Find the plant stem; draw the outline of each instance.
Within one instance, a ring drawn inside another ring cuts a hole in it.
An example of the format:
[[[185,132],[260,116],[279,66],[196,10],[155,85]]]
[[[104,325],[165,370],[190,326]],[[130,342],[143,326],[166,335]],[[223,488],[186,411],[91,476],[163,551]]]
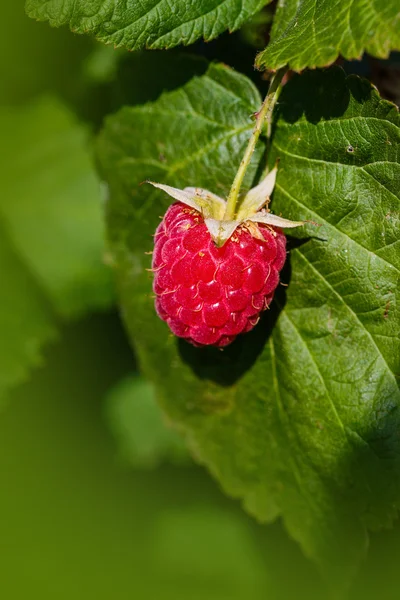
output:
[[[264,121],[267,120],[267,135],[270,136],[273,110],[280,93],[282,79],[286,71],[286,67],[276,72],[272,77],[268,91],[260,110],[257,115],[255,126],[246,149],[238,170],[236,174],[227,199],[227,203],[224,218],[224,220],[234,220],[237,210],[237,203],[239,194],[245,175],[264,125]]]

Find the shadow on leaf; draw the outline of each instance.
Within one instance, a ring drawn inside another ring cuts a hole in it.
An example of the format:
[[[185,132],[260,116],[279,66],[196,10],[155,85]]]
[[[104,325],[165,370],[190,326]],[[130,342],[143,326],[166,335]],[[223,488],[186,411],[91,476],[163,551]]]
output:
[[[304,116],[310,122],[315,124],[321,121],[340,117],[346,112],[352,96],[357,103],[363,103],[368,99],[371,93],[371,85],[367,81],[353,76],[347,77],[342,68],[338,67],[333,67],[329,69],[305,72],[301,75],[295,75],[283,89],[278,105],[277,116],[289,123],[294,123]]]

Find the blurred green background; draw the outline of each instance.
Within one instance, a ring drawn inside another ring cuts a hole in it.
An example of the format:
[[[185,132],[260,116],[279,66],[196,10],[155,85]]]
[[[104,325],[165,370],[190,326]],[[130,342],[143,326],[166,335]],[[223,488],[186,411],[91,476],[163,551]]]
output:
[[[141,378],[118,316],[103,234],[102,211],[106,191],[101,189],[92,161],[91,142],[105,115],[125,103],[143,103],[205,71],[207,59],[221,59],[250,75],[262,88],[266,84],[252,68],[256,45],[261,43],[259,25],[269,22],[265,17],[235,36],[222,36],[218,41],[179,51],[130,54],[104,47],[89,39],[27,19],[22,0],[3,6],[0,27],[0,123],[2,134],[0,221],[0,462],[1,484],[0,509],[0,592],[5,600],[48,599],[88,600],[137,598],[183,600],[269,600],[329,598],[329,590],[279,522],[267,526],[258,524],[244,513],[237,502],[225,497],[205,470],[193,463],[177,433],[166,427],[156,405],[150,384]],[[347,597],[386,600],[399,598],[400,525],[392,531],[372,534],[369,555]]]

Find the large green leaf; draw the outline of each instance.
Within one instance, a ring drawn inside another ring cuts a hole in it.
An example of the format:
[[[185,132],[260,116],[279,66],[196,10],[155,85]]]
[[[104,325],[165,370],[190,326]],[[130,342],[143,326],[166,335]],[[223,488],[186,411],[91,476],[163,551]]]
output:
[[[181,44],[188,45],[202,37],[206,40],[212,40],[227,29],[232,31],[237,29],[271,0],[176,0],[172,3],[168,0],[146,0],[139,2],[135,0],[93,0],[89,3],[85,0],[69,0],[62,2],[58,0],[26,0],[26,10],[28,15],[39,20],[48,20],[53,27],[68,24],[75,33],[92,33],[103,42],[125,47],[131,50],[142,48],[168,48]]]
[[[284,88],[270,160],[281,159],[273,207],[291,219],[307,218],[320,223],[322,227],[305,226],[282,279],[290,286],[279,290],[275,304],[253,332],[242,337],[224,351],[193,348],[169,335],[166,325],[156,317],[151,296],[151,280],[145,270],[151,261],[143,253],[151,248],[151,236],[169,200],[139,183],[148,178],[178,185],[201,185],[222,194],[227,192],[251,128],[249,116],[260,100],[249,81],[223,67],[213,65],[205,76],[145,107],[126,108],[108,120],[98,146],[100,162],[111,191],[108,221],[124,317],[146,376],[155,383],[162,405],[172,420],[184,430],[198,459],[206,464],[228,493],[243,499],[246,509],[265,522],[281,514],[288,529],[309,556],[324,566],[339,586],[350,575],[366,548],[366,529],[390,525],[400,503],[399,474],[400,331],[399,304],[399,157],[400,125],[397,109],[380,99],[373,87],[357,78],[346,79],[340,68],[296,77]],[[254,178],[257,154],[246,185]]]
[[[6,224],[16,250],[49,297],[60,314],[64,316],[76,316],[90,308],[103,308],[110,304],[112,296],[111,276],[103,262],[104,246],[100,185],[91,160],[87,131],[61,102],[55,98],[47,97],[35,101],[23,108],[3,108],[0,112],[0,126],[4,146],[8,149],[3,155],[0,171],[3,191],[0,201],[0,215]]]
[[[348,59],[359,58],[365,51],[379,58],[386,58],[392,50],[400,50],[400,12],[398,0],[315,0],[283,0],[278,3],[269,46],[257,57],[256,65],[261,68],[276,69],[286,65],[295,70],[301,70],[307,67],[320,67],[328,65],[335,61],[339,54]]]

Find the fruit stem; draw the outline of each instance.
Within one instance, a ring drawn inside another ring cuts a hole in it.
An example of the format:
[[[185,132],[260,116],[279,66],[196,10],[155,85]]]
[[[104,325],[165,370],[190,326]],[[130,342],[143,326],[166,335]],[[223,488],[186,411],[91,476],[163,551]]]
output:
[[[248,167],[251,161],[252,156],[264,125],[264,121],[267,120],[267,138],[271,133],[271,127],[273,110],[282,88],[281,82],[287,68],[282,68],[272,76],[269,88],[260,110],[257,114],[256,123],[246,149],[238,170],[236,174],[228,196],[226,208],[224,216],[224,220],[234,220],[237,212],[237,203],[240,190]]]

